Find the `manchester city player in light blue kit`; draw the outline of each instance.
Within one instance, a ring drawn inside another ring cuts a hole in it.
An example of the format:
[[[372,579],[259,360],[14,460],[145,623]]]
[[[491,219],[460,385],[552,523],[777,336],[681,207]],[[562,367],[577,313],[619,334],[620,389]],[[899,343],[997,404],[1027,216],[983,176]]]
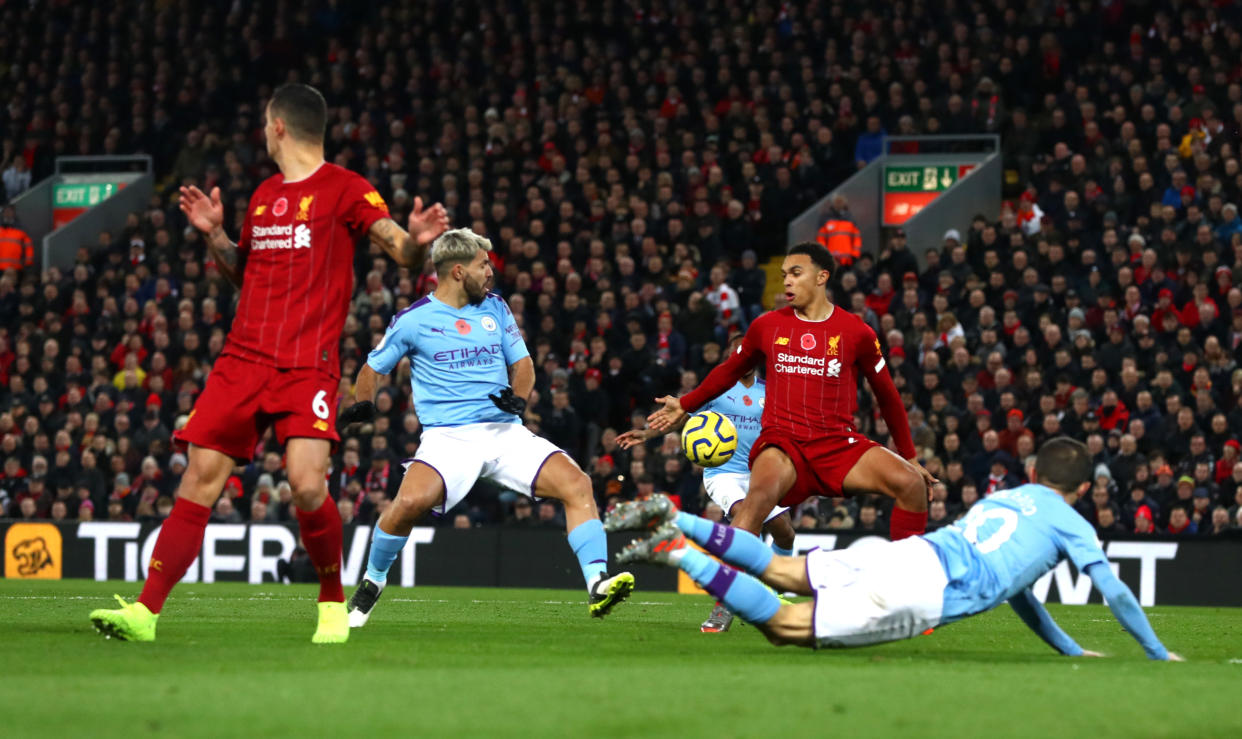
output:
[[[629,595],[635,583],[632,574],[624,572],[608,577],[606,539],[594,500],[590,479],[563,450],[523,427],[521,419],[534,384],[534,364],[506,302],[488,291],[493,275],[490,241],[465,228],[445,232],[432,243],[431,255],[439,280],[436,290],[394,317],[385,335],[360,370],[355,386],[354,405],[340,413],[338,427],[374,418],[373,402],[380,376],[390,374],[404,357],[410,358],[414,409],[424,429],[416,457],[405,461],[406,471],[397,496],[380,518],[374,531],[366,576],[349,601],[350,627],[364,626],[386,582],[388,570],[404,546],[416,521],[431,509],[443,514],[462,500],[480,477],[530,497],[559,499],[564,505],[569,543],[580,564],[587,587],[590,615],[602,617]]]
[[[673,510],[667,499],[628,503],[609,514],[608,530],[657,527],[652,536],[632,542],[618,557],[618,561],[647,561],[679,567],[744,619],[758,627],[772,643],[819,647],[859,646],[907,638],[994,608],[1007,600],[1022,620],[1054,649],[1066,656],[1104,656],[1082,648],[1054,622],[1030,590],[1034,582],[1066,558],[1089,576],[1116,617],[1151,659],[1182,661],[1159,641],[1132,592],[1113,573],[1091,527],[1071,505],[1089,487],[1093,467],[1084,444],[1062,436],[1044,444],[1027,476],[1036,482],[996,493],[976,503],[961,521],[926,536],[844,550],[813,550],[804,557],[778,557],[751,534]],[[685,545],[687,536],[710,553],[759,577],[774,588],[815,596],[815,601],[783,606],[761,582]]]
[[[737,449],[724,466],[704,468],[703,484],[709,498],[721,508],[726,517],[731,517],[733,509],[747,495],[750,479],[749,458],[752,445],[760,433],[766,387],[764,382],[757,377],[757,369],[753,369],[740,379],[734,387],[710,402],[701,410],[721,413],[733,422],[738,436]],[[764,525],[764,532],[773,536],[772,549],[775,554],[791,556],[795,535],[787,508],[777,506],[769,515]],[[714,633],[728,631],[734,615],[719,601],[701,626],[701,632]],[[661,435],[657,431],[645,429],[628,431],[618,436],[616,441],[624,450]],[[727,345],[726,356],[735,351],[745,335],[737,332]]]

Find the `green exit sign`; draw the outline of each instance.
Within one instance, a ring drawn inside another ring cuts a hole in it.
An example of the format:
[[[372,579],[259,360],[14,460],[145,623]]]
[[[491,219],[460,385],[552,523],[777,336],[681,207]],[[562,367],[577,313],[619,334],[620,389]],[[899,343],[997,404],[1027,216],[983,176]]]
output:
[[[93,206],[104,200],[116,192],[118,188],[115,183],[90,183],[88,184],[59,184],[54,187],[54,207],[61,208],[84,208]]]
[[[959,174],[957,166],[891,166],[885,168],[884,175],[885,190],[891,192],[939,192],[949,189],[956,181]]]

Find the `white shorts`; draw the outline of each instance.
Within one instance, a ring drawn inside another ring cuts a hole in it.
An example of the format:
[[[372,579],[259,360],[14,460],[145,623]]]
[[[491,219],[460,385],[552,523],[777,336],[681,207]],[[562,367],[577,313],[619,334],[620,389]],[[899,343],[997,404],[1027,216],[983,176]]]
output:
[[[918,536],[895,542],[885,542],[837,550],[814,549],[807,554],[807,576],[815,595],[814,630],[817,647],[844,647],[865,645],[910,638],[938,625],[943,611],[943,592],[949,581],[933,546]]]
[[[746,473],[727,472],[714,474],[710,476],[704,474],[703,483],[709,498],[719,506],[727,518],[733,506],[746,497],[748,491],[750,475]],[[788,507],[776,507],[765,519],[765,523],[787,511]]]
[[[451,427],[424,428],[420,445],[414,457],[403,462],[406,471],[415,462],[425,464],[439,474],[445,487],[445,501],[432,512],[443,514],[465,498],[478,479],[482,478],[508,489],[534,498],[535,482],[544,465],[551,456],[563,450],[517,423],[480,423]]]

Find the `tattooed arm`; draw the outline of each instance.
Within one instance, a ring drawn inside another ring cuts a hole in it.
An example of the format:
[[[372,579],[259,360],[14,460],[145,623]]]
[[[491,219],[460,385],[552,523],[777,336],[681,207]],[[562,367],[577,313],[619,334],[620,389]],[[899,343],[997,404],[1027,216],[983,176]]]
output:
[[[218,271],[239,289],[241,288],[245,261],[241,256],[236,244],[229,239],[222,228],[218,227],[206,235],[206,241],[208,249],[214,260]]]
[[[373,224],[368,233],[370,240],[379,247],[400,265],[415,270],[421,269],[426,259],[429,246],[435,239],[448,228],[448,216],[442,205],[436,204],[424,210],[421,198],[415,198],[414,207],[409,217],[408,232],[390,218],[382,218]]]

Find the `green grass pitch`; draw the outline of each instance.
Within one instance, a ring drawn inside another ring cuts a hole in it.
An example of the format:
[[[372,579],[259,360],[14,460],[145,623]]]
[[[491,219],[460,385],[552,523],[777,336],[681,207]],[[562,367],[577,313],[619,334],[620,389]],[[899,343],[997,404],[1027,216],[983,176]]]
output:
[[[137,595],[135,583],[0,581],[0,630],[6,688],[0,692],[0,737],[260,736],[805,737],[1242,737],[1242,610],[1158,607],[1147,611],[1162,640],[1191,660],[1184,664],[1150,663],[1103,606],[1051,607],[1053,615],[1083,646],[1112,655],[1105,660],[1057,657],[1006,608],[939,630],[931,636],[872,648],[824,652],[771,646],[752,628],[740,624],[724,635],[697,632],[711,605],[705,597],[638,591],[603,622],[588,618],[582,592],[447,588],[391,588],[368,625],[342,647],[312,646],[314,590],[308,586],[182,585],[168,603],[155,644],[108,642],[94,632],[86,613],[112,603],[111,594]]]

